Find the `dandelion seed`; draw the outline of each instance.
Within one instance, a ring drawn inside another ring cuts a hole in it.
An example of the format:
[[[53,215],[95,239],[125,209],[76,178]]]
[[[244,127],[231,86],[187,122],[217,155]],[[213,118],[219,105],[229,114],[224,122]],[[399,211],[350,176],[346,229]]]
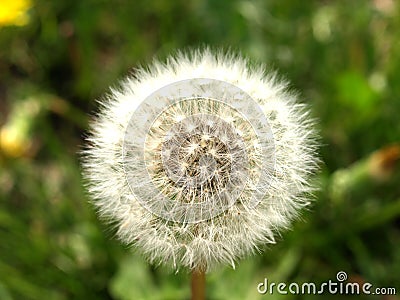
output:
[[[274,74],[265,74],[264,66],[250,67],[246,60],[236,55],[214,54],[208,50],[171,56],[165,65],[156,61],[148,70],[137,70],[137,77],[128,77],[117,91],[111,91],[91,128],[88,144],[83,156],[84,175],[88,181],[88,189],[100,214],[117,223],[119,239],[128,244],[133,244],[153,263],[168,264],[175,269],[186,268],[207,271],[221,264],[233,265],[236,260],[246,256],[268,243],[274,243],[274,234],[287,227],[309,201],[308,195],[314,188],[310,183],[310,177],[317,169],[315,130],[304,106],[297,103],[296,96],[286,90],[286,84],[279,81]]]

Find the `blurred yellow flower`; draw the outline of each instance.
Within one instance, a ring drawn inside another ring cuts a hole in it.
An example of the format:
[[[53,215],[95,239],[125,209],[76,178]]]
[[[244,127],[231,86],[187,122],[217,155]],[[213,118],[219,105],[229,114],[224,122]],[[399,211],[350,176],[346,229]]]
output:
[[[29,149],[30,143],[26,141],[26,137],[24,136],[22,132],[17,131],[17,128],[12,128],[4,127],[0,129],[0,148],[1,152],[7,156],[12,157],[19,157],[24,155]]]
[[[0,27],[10,25],[22,26],[28,24],[29,18],[28,11],[32,5],[31,0],[0,0]]]
[[[34,121],[41,111],[42,107],[38,99],[33,97],[22,101],[16,101],[7,118],[7,122],[0,128],[0,154],[10,157],[19,157],[32,154],[33,140],[31,134]]]

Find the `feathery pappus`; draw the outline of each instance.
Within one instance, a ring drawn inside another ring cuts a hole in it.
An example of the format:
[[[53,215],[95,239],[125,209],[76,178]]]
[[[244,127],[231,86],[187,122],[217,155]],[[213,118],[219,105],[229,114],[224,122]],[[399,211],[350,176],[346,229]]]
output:
[[[315,188],[310,179],[318,168],[317,148],[318,144],[314,123],[306,106],[298,102],[296,95],[287,89],[287,83],[278,79],[275,73],[267,74],[264,66],[252,66],[244,57],[205,49],[171,56],[163,63],[156,61],[146,69],[139,69],[110,92],[101,102],[102,107],[92,123],[82,161],[87,187],[100,216],[117,224],[117,236],[126,244],[133,245],[152,263],[169,265],[176,270],[183,268],[207,271],[221,264],[235,265],[235,261],[252,253],[264,245],[275,242],[274,236],[281,230],[287,228],[309,202],[310,194]]]

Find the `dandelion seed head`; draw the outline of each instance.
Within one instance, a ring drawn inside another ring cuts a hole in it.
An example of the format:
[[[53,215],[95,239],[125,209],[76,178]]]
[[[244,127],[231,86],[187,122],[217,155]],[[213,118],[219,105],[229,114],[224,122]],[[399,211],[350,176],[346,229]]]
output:
[[[289,227],[291,222],[309,202],[309,194],[315,189],[309,180],[318,167],[316,135],[306,107],[298,103],[296,96],[287,91],[286,84],[278,80],[274,74],[266,74],[263,66],[251,67],[245,59],[233,54],[214,54],[208,49],[187,54],[178,54],[168,59],[166,63],[155,62],[146,70],[137,70],[135,75],[126,79],[118,89],[113,89],[102,103],[102,108],[93,122],[82,161],[89,192],[100,215],[116,223],[118,236],[122,241],[139,249],[151,263],[170,265],[175,270],[183,268],[209,270],[221,264],[235,265],[235,261],[260,249],[263,245],[276,242],[274,236],[281,230]]]

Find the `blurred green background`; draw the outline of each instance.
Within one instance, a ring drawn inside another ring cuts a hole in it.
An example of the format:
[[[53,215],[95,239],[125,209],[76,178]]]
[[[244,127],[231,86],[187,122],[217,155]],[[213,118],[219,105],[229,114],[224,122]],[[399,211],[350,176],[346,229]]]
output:
[[[293,89],[300,91],[302,99],[311,106],[322,136],[321,157],[324,163],[318,178],[321,188],[314,205],[291,230],[282,234],[277,244],[266,248],[262,254],[240,261],[236,270],[225,267],[207,276],[207,299],[318,299],[322,296],[300,295],[258,295],[256,287],[266,277],[271,282],[322,282],[335,279],[337,271],[345,271],[353,282],[370,282],[375,287],[395,287],[400,294],[400,3],[391,0],[311,1],[181,0],[177,1],[33,0],[0,0],[0,299],[188,299],[190,295],[188,275],[150,266],[142,258],[116,241],[111,230],[99,222],[83,188],[77,152],[82,146],[90,115],[98,108],[95,100],[136,66],[149,64],[154,56],[162,58],[178,49],[207,45],[233,49],[280,72],[291,81]],[[400,299],[399,296],[325,296],[332,299]]]

